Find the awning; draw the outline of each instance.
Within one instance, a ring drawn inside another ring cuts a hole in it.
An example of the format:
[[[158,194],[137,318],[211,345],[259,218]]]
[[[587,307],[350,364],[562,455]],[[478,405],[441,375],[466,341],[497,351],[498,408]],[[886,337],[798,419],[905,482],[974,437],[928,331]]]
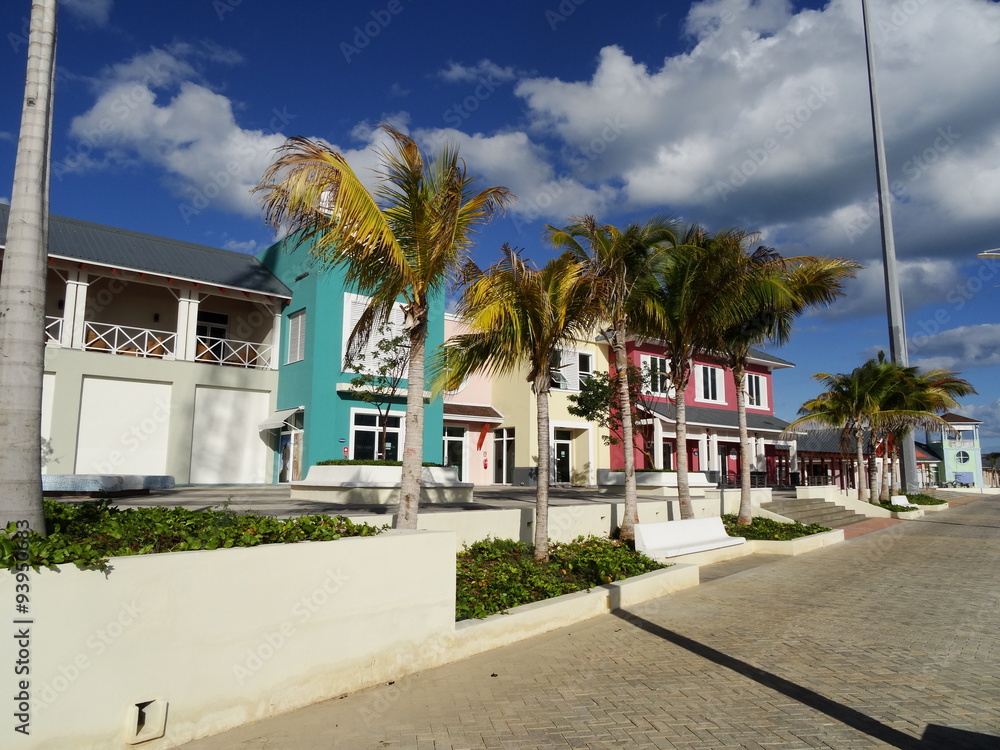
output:
[[[304,406],[295,408],[279,410],[273,413],[270,417],[259,424],[259,431],[274,429],[280,429],[284,428],[288,421],[296,414],[304,410]]]
[[[494,424],[501,424],[504,418],[502,414],[491,406],[485,405],[460,404],[445,402],[444,407],[444,420],[449,421],[457,421],[478,422]]]

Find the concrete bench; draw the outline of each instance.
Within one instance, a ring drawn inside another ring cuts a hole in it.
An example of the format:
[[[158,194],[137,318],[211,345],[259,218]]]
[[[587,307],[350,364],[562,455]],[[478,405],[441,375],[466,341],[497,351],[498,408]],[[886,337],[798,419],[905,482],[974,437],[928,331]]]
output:
[[[148,494],[150,490],[166,490],[175,488],[175,477],[167,475],[112,475],[90,474],[56,475],[42,474],[43,493],[50,494],[111,496],[127,494]]]
[[[635,524],[635,540],[636,550],[654,559],[671,557],[742,544],[746,541],[744,537],[729,537],[720,516],[641,524]]]

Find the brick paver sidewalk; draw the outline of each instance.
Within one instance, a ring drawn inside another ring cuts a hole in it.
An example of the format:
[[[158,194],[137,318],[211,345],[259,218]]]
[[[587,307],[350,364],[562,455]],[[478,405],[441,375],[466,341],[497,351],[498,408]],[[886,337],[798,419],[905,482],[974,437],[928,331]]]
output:
[[[1000,499],[989,498],[897,525],[818,552],[773,563],[480,656],[186,745],[186,750],[352,748],[470,749],[475,748],[681,748],[692,750],[735,748],[1000,748]]]

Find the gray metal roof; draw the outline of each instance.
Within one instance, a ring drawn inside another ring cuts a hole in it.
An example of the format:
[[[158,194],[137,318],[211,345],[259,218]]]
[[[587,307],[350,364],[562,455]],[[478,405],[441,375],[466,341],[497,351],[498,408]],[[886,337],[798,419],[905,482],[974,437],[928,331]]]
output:
[[[291,298],[291,291],[252,255],[165,238],[54,215],[50,215],[48,249],[49,256],[67,258],[102,265],[160,275],[171,278],[184,279],[286,298]],[[0,204],[0,244],[6,243],[9,206]]]
[[[700,425],[738,429],[738,416],[736,411],[687,405],[686,410],[687,424]],[[785,429],[789,423],[774,416],[747,412],[747,425],[750,430],[779,432]],[[651,404],[653,411],[671,421],[675,420],[676,409],[674,404],[662,403]]]
[[[792,367],[796,366],[792,363],[757,349],[750,348],[749,353],[750,358],[766,362],[779,367]]]

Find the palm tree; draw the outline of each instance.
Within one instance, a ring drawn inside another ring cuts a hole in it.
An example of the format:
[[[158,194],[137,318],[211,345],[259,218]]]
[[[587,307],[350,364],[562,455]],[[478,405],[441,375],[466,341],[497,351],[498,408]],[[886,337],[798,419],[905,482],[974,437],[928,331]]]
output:
[[[674,391],[677,451],[677,474],[678,494],[682,519],[693,518],[688,473],[685,390],[690,382],[692,359],[698,353],[719,351],[721,347],[721,334],[728,322],[741,313],[741,298],[738,292],[743,282],[730,253],[717,252],[718,248],[736,240],[729,231],[713,236],[700,226],[692,225],[668,252],[658,254],[655,264],[655,276],[658,287],[650,301],[657,306],[657,326],[656,337],[666,344],[669,370],[667,377]]]
[[[813,377],[826,385],[827,390],[804,404],[800,410],[801,417],[789,425],[788,431],[802,424],[820,424],[841,429],[844,444],[853,442],[857,458],[859,478],[859,499],[877,502],[878,469],[875,460],[870,461],[870,484],[865,488],[864,457],[864,443],[867,436],[874,451],[880,444],[885,454],[888,436],[902,434],[919,426],[949,426],[932,411],[949,407],[954,396],[971,394],[971,385],[959,379],[951,371],[931,371],[928,382],[921,385],[921,374],[917,368],[905,368],[888,360],[882,351],[878,356],[855,368],[851,373],[834,375],[819,373]]]
[[[403,299],[404,329],[410,347],[400,499],[396,527],[416,529],[423,447],[423,420],[424,362],[430,300],[441,291],[471,247],[471,233],[514,197],[502,186],[476,192],[456,149],[446,147],[428,164],[414,141],[389,125],[383,125],[395,148],[381,151],[382,169],[374,195],[368,191],[343,157],[323,143],[299,137],[288,139],[255,190],[261,192],[267,223],[298,234],[298,238],[326,266],[343,269],[346,282],[372,299],[351,335],[351,352],[362,349],[372,331],[386,324],[398,299]]]
[[[593,280],[586,267],[567,252],[551,260],[540,270],[535,269],[515,250],[504,244],[501,260],[484,271],[470,261],[463,276],[465,286],[458,313],[465,317],[471,330],[448,341],[438,365],[443,371],[434,379],[448,387],[460,382],[472,371],[481,370],[494,375],[506,374],[523,367],[536,400],[538,446],[534,554],[536,560],[548,559],[548,497],[550,462],[549,394],[559,348],[590,333],[597,320],[598,311],[593,298]]]
[[[41,415],[44,362],[44,325],[51,132],[57,0],[34,0],[31,11],[26,84],[12,192],[6,244],[0,281],[0,309],[3,321],[0,334],[0,424],[12,438],[0,453],[0,530],[15,521],[42,535],[45,531],[41,479]]]
[[[788,342],[795,319],[809,307],[830,304],[841,294],[843,280],[853,277],[860,264],[843,258],[806,257],[783,258],[772,248],[760,246],[748,254],[745,248],[745,240],[751,238],[734,231],[726,236],[717,251],[731,253],[743,282],[736,292],[739,297],[733,308],[734,316],[721,335],[721,353],[732,373],[736,391],[738,426],[741,449],[741,496],[737,524],[748,525],[752,522],[751,497],[751,468],[746,406],[746,368],[751,348],[768,340],[780,346]]]
[[[926,371],[914,366],[903,367],[897,364],[895,380],[886,395],[883,408],[911,416],[898,419],[884,450],[883,477],[880,499],[884,502],[890,501],[891,492],[889,481],[890,453],[897,462],[899,449],[904,437],[917,427],[923,426],[940,428],[947,423],[932,416],[958,407],[958,398],[977,393],[968,381],[958,377],[958,372],[937,368]],[[884,360],[884,354],[880,352],[879,357]]]
[[[655,283],[652,271],[656,254],[669,244],[675,244],[675,222],[657,216],[642,225],[632,224],[621,230],[611,225],[598,225],[592,215],[570,220],[571,224],[561,230],[548,225],[546,232],[549,240],[555,246],[569,251],[586,266],[594,278],[595,298],[602,310],[603,332],[614,355],[616,385],[618,389],[625,460],[625,494],[620,536],[624,539],[634,539],[634,525],[637,521],[637,496],[633,431],[633,415],[628,378],[629,366],[626,349],[628,339],[637,334],[647,333],[657,328],[657,306],[653,304]]]

